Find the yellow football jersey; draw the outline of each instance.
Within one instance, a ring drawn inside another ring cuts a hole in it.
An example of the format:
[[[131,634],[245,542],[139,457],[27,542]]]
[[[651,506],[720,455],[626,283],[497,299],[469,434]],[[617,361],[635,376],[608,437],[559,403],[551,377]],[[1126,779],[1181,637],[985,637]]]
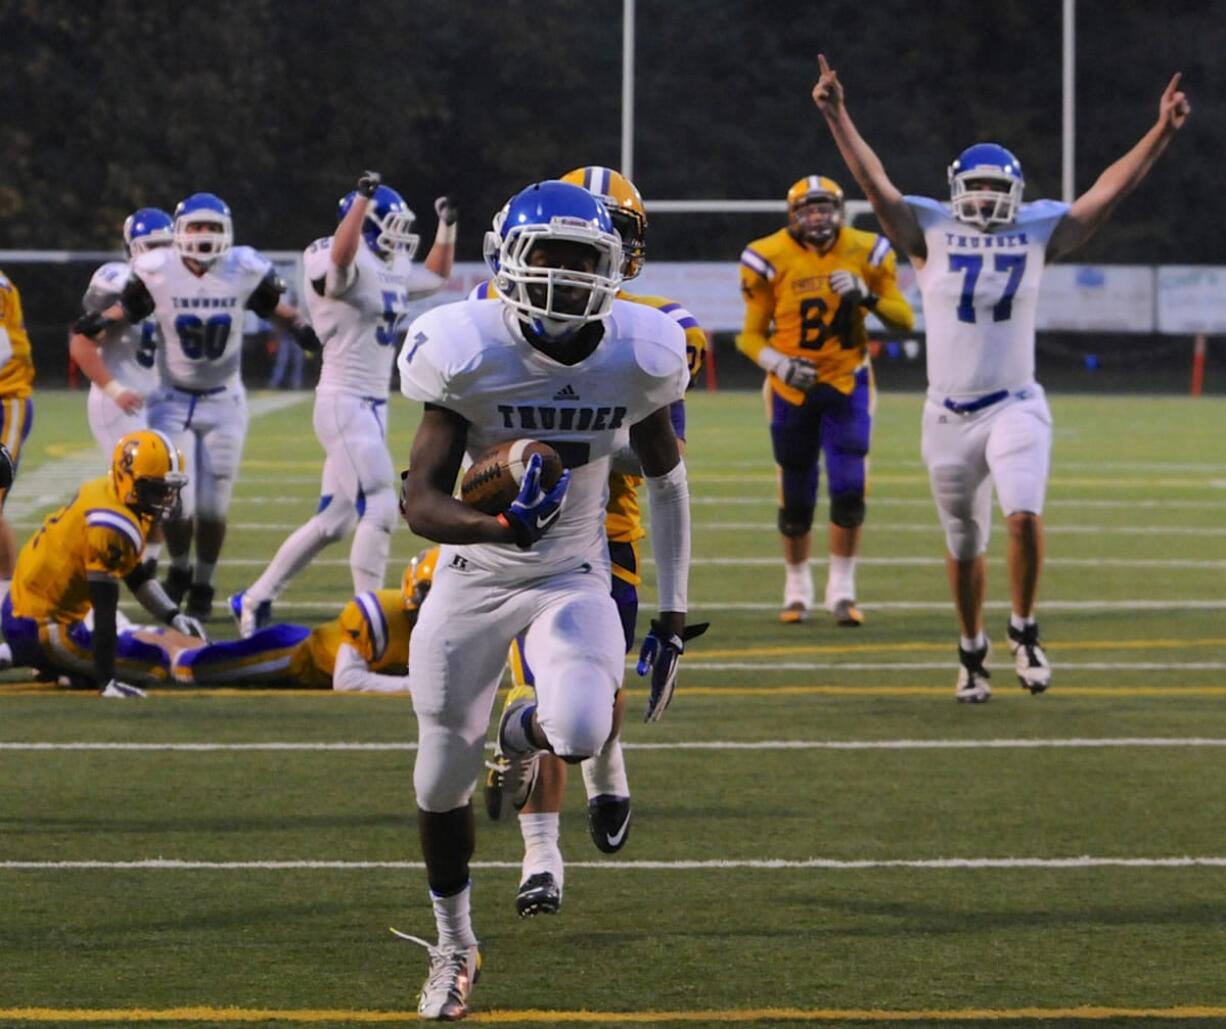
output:
[[[405,611],[401,590],[397,588],[364,593],[352,598],[337,618],[314,629],[298,649],[291,664],[290,675],[294,681],[313,687],[330,685],[338,651],[342,644],[351,645],[362,657],[372,672],[401,676],[407,672],[410,637],[415,619],[415,611]]]
[[[843,269],[861,277],[878,298],[877,311],[883,317],[907,326],[914,317],[896,282],[896,257],[885,236],[844,227],[830,251],[821,255],[797,242],[786,228],[750,243],[741,255],[741,287],[746,305],[744,329],[736,345],[754,360],[766,344],[788,357],[805,357],[817,366],[818,380],[848,394],[854,386],[854,373],[867,359],[863,306],[845,306],[829,284],[830,273]],[[769,375],[770,387],[788,402],[798,405],[803,402],[804,394]]]
[[[34,375],[31,347],[25,325],[20,296],[15,285],[0,271],[0,330],[7,338],[12,352],[7,362],[0,369],[0,396],[24,398],[31,394]]]
[[[137,514],[120,501],[106,476],[84,484],[69,503],[48,516],[39,530],[25,543],[18,556],[11,589],[13,611],[17,616],[68,624],[83,619],[91,608],[88,584],[92,578],[124,579],[139,563],[154,518]]]

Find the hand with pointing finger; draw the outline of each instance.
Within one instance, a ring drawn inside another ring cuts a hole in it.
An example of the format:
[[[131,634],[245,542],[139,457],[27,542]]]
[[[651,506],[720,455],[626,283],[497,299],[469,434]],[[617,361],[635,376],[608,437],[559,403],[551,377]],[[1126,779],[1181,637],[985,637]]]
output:
[[[1178,89],[1182,73],[1177,71],[1166,86],[1160,100],[1158,121],[1165,131],[1170,132],[1177,131],[1182,128],[1191,110],[1190,106],[1185,93]]]
[[[814,103],[827,119],[837,118],[843,108],[844,92],[836,71],[829,66],[824,55],[819,53],[818,58],[820,76],[812,92]]]

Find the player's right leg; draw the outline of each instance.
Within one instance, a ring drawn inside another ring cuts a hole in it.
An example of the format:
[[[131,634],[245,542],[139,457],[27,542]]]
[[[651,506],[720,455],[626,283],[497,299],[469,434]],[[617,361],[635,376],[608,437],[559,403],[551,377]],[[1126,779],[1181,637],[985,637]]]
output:
[[[811,551],[811,531],[818,489],[818,456],[820,445],[820,409],[814,389],[801,406],[792,405],[771,391],[768,383],[766,395],[770,420],[770,430],[779,486],[778,528],[781,536],[785,567],[785,584],[783,606],[779,617],[782,622],[792,624],[805,621],[814,603],[814,589],[809,562]]]
[[[493,586],[483,574],[451,565],[451,548],[443,547],[428,602],[421,607],[408,663],[420,739],[414,772],[420,838],[438,934],[438,945],[428,945],[432,965],[423,989],[418,1011],[428,1018],[463,1018],[480,961],[477,938],[472,925],[470,862],[476,843],[471,801],[483,763],[485,736],[507,649],[516,628],[531,617],[531,597],[519,591]]]
[[[959,702],[980,703],[991,698],[987,660],[991,648],[982,626],[982,608],[986,576],[985,553],[988,545],[991,511],[991,484],[985,453],[988,430],[984,419],[954,413],[928,401],[924,408],[922,427],[922,456],[928,468],[930,485],[945,535],[947,572],[961,631],[959,646],[959,670],[954,693]]]
[[[863,616],[856,602],[855,565],[865,513],[866,469],[871,431],[874,389],[869,368],[865,367],[857,371],[852,392],[848,396],[832,395],[822,416],[821,437],[830,496],[829,541],[829,566],[824,604],[840,627],[857,627],[863,623]]]
[[[163,522],[170,567],[162,584],[172,602],[180,604],[192,584],[191,551],[196,500],[198,459],[197,436],[191,427],[195,398],[190,394],[171,388],[159,388],[148,397],[146,409],[149,427],[164,433],[184,455],[188,463],[188,481],[180,495],[180,506],[175,516]]]

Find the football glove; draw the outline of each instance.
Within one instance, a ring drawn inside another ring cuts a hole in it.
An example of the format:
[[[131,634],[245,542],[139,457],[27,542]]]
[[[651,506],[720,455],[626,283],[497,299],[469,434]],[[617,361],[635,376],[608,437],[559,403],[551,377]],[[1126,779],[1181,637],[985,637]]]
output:
[[[571,477],[570,469],[564,471],[552,489],[545,491],[540,484],[542,461],[539,454],[533,454],[530,458],[522,479],[519,494],[506,511],[497,517],[512,530],[515,544],[521,549],[528,550],[557,522]]]
[[[305,354],[312,355],[318,352],[322,345],[312,326],[305,322],[291,324],[287,329],[287,333]]]
[[[704,634],[709,627],[709,621],[686,626],[681,635],[670,633],[658,620],[652,619],[650,631],[643,643],[636,668],[638,676],[651,675],[650,692],[644,722],[658,722],[672,699],[675,690],[680,658],[685,648],[685,643]]]
[[[170,627],[183,634],[207,641],[207,635],[201,622],[195,617],[181,613],[174,615],[169,623]]]
[[[454,225],[458,219],[458,206],[452,198],[447,196],[440,196],[434,200],[434,207],[440,222],[445,225]]]
[[[829,279],[831,289],[843,299],[852,304],[870,306],[876,298],[872,295],[863,279],[857,275],[845,270],[838,270],[831,273]]]
[[[368,199],[372,198],[382,182],[380,173],[370,170],[366,170],[359,179],[356,187],[359,194],[363,197]]]
[[[100,697],[108,699],[142,699],[146,697],[146,693],[140,688],[112,678],[100,692]]]
[[[812,362],[802,358],[787,358],[782,366],[775,373],[784,384],[793,388],[803,391],[810,389],[817,381],[817,368]]]
[[[75,320],[70,328],[72,332],[92,339],[96,337],[112,324],[111,320],[106,318],[99,312],[86,312]]]

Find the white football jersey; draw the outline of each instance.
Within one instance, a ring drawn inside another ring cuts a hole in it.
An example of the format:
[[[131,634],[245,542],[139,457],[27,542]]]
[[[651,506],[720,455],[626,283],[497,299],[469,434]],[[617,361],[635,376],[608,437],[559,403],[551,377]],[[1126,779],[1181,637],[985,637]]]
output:
[[[1038,295],[1050,236],[1069,208],[1066,204],[1045,200],[1021,205],[1014,222],[985,229],[954,219],[947,205],[930,198],[907,196],[906,201],[918,218],[927,245],[927,260],[915,275],[922,295],[927,341],[927,372],[930,396],[939,403],[948,398],[965,401],[998,391],[1021,389],[1035,382],[1035,330]]]
[[[189,390],[207,390],[241,383],[241,357],[245,309],[248,299],[271,269],[270,262],[249,246],[234,246],[221,256],[201,277],[191,273],[174,247],[161,247],[140,255],[132,262],[133,273],[143,281],[155,303],[155,315],[164,341],[157,351],[158,374],[162,384]]]
[[[317,390],[383,399],[388,395],[391,369],[395,356],[393,327],[410,303],[435,293],[445,285],[445,280],[424,268],[413,265],[403,254],[394,254],[388,262],[381,259],[360,241],[355,261],[357,276],[341,296],[321,296],[314,285],[326,277],[330,267],[332,236],[317,240],[304,251],[305,292],[310,321],[323,345],[323,359]]]
[[[159,334],[156,322],[151,318],[136,325],[127,326],[119,335],[108,335],[99,351],[111,376],[126,387],[146,396],[156,385],[155,356],[159,340]],[[82,301],[85,311],[102,311],[113,305],[118,299],[130,275],[130,265],[123,261],[111,261],[102,265],[94,272]]]
[[[683,397],[689,378],[684,331],[671,317],[639,304],[616,301],[604,322],[605,334],[594,352],[575,366],[558,364],[527,343],[507,305],[477,300],[440,306],[422,315],[411,324],[398,360],[402,391],[408,398],[443,406],[468,420],[466,455],[473,460],[501,442],[529,437],[551,443],[573,475],[558,521],[528,552],[509,544],[480,544],[456,548],[472,568],[504,573],[508,578],[520,579],[590,564],[599,569],[608,569],[604,523],[610,460],[621,430]]]

